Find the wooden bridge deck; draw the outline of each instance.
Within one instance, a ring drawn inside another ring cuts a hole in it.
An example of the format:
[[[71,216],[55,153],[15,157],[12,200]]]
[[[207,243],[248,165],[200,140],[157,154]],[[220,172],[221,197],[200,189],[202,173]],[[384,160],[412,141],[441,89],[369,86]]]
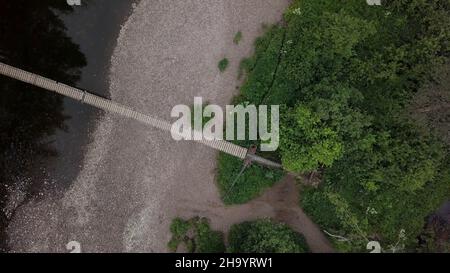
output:
[[[59,94],[103,110],[123,116],[128,118],[133,119],[161,130],[170,132],[172,127],[170,123],[144,114],[133,110],[127,107],[112,101],[89,93],[85,91],[55,81],[8,65],[0,62],[0,74]],[[223,140],[194,140],[197,142],[241,159],[245,159],[248,153],[248,149],[239,146]]]

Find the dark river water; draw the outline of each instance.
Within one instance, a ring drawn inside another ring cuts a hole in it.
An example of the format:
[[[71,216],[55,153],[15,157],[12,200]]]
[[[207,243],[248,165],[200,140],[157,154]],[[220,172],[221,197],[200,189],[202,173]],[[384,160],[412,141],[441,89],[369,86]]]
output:
[[[105,97],[109,97],[108,90],[109,81],[108,77],[110,61],[121,26],[125,22],[131,11],[134,0],[90,0],[87,6],[75,7],[74,13],[62,16],[68,30],[67,33],[80,48],[87,60],[87,66],[83,68],[81,80],[76,84],[80,88]],[[58,156],[54,162],[47,167],[50,178],[56,182],[58,186],[66,187],[78,176],[86,146],[90,140],[90,134],[95,127],[95,122],[100,112],[90,107],[69,99],[64,99],[65,114],[71,117],[66,123],[68,127],[67,132],[59,131],[54,135],[54,142],[58,152]]]
[[[7,251],[3,232],[8,223],[8,218],[14,214],[14,208],[30,198],[38,198],[46,195],[49,191],[63,193],[76,178],[82,166],[87,144],[91,141],[91,133],[95,128],[96,122],[101,112],[90,107],[68,99],[64,99],[64,108],[63,113],[70,118],[65,121],[66,131],[58,130],[47,138],[56,152],[56,156],[50,156],[34,160],[36,165],[30,175],[20,180],[30,181],[27,186],[7,196],[3,200],[17,199],[11,207],[3,208],[7,217],[0,217],[0,252]],[[76,83],[77,87],[108,98],[110,60],[122,25],[131,13],[133,5],[139,0],[88,0],[80,6],[74,6],[74,12],[66,14],[55,11],[64,23],[67,30],[67,35],[71,38],[73,43],[79,45],[81,53],[86,57],[87,65],[82,70],[81,79]],[[27,197],[25,199],[21,198],[24,193]],[[63,58],[70,58],[70,56],[63,56]],[[31,72],[41,73],[39,70]]]

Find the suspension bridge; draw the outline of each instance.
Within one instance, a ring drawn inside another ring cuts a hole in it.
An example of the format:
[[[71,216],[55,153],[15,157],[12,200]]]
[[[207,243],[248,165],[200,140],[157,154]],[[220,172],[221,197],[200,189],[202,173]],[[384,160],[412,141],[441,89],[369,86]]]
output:
[[[53,80],[0,62],[0,74],[32,85],[64,96],[105,111],[109,112],[131,119],[135,120],[147,125],[170,133],[172,126],[169,122],[135,111],[128,107],[120,104],[108,99],[95,95],[83,90],[66,85]],[[224,140],[211,140],[203,139],[201,140],[194,140],[198,143],[230,155],[245,161],[247,165],[253,162],[260,164],[267,167],[282,169],[282,165],[278,163],[271,161],[256,155],[256,150],[251,148],[245,148]]]

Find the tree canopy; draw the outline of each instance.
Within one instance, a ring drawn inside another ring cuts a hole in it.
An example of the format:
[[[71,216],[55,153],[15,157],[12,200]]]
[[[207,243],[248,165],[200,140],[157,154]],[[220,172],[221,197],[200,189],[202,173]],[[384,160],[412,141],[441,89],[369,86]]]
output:
[[[259,220],[251,222],[245,222],[232,227],[229,234],[229,252],[236,253],[301,253],[309,251],[305,240],[301,234],[295,232],[284,224],[277,223],[271,220],[265,219],[267,220]]]
[[[268,28],[266,34],[255,42],[255,55],[242,62],[243,75],[247,77],[238,100],[256,104],[281,104],[280,145],[279,153],[265,155],[274,158],[279,158],[287,170],[301,173],[318,171],[322,173],[322,183],[318,189],[307,189],[303,192],[302,204],[308,214],[326,230],[349,240],[335,242],[339,249],[347,251],[364,251],[368,240],[380,241],[384,250],[414,249],[418,236],[423,229],[426,217],[450,196],[449,149],[430,129],[416,124],[405,112],[405,107],[421,86],[432,79],[437,68],[450,56],[450,0],[395,0],[383,1],[381,6],[370,6],[364,1],[303,0],[294,2],[286,12],[282,23]],[[244,182],[240,189],[245,190]]]

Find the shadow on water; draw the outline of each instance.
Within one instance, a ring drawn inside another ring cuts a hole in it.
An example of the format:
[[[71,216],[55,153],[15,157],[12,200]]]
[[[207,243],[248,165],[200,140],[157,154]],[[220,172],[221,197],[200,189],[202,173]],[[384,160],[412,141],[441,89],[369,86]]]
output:
[[[81,167],[85,148],[89,141],[89,133],[93,128],[95,119],[99,113],[92,109],[46,91],[0,76],[0,252],[5,251],[5,228],[15,209],[28,198],[44,196],[48,191],[64,191],[76,177]],[[112,0],[82,0],[82,7],[71,7],[65,1],[57,0],[32,1],[24,0],[0,0],[0,61],[56,80],[70,85],[74,85],[104,96],[108,96],[108,73],[109,63],[121,25],[129,14],[134,1]]]

